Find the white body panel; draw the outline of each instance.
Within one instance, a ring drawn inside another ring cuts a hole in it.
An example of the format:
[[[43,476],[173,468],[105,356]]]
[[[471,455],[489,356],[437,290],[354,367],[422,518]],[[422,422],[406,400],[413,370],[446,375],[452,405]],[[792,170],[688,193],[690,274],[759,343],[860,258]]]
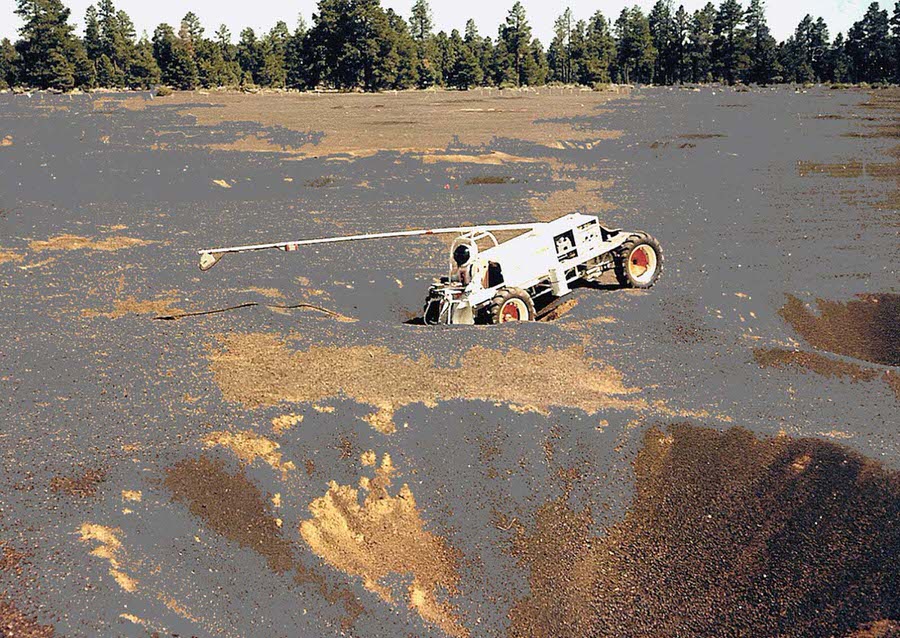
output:
[[[433,292],[446,295],[449,287],[453,289],[451,311],[440,314],[450,323],[475,323],[481,307],[486,307],[501,288],[518,288],[530,292],[532,296],[550,294],[554,297],[563,297],[571,292],[569,284],[585,277],[589,269],[626,241],[628,234],[601,228],[597,217],[581,214],[571,214],[551,222],[537,224],[530,230],[499,245],[490,234],[494,243],[492,247],[479,251],[474,240],[475,235],[465,235],[454,242],[454,247],[464,244],[471,248],[472,258],[462,266],[451,263],[451,275],[447,284],[439,284],[432,288]],[[491,269],[498,269],[503,279],[491,278]]]

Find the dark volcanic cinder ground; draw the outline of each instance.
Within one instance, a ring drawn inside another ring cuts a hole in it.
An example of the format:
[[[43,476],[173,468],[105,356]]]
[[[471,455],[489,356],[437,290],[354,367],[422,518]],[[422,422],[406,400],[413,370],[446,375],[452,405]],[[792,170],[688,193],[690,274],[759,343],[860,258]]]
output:
[[[274,95],[0,96],[0,558],[0,628],[15,636],[890,636],[900,623],[900,359],[897,128],[900,94],[778,89],[745,92],[708,88],[699,91],[647,89],[626,96],[564,91],[318,96]],[[541,323],[505,327],[436,329],[404,323],[417,316],[428,284],[447,267],[444,239],[396,241],[227,258],[206,275],[196,271],[196,250],[220,245],[459,224],[549,219],[578,209],[598,213],[610,225],[652,231],[666,249],[666,271],[658,287],[647,293],[583,287]]]

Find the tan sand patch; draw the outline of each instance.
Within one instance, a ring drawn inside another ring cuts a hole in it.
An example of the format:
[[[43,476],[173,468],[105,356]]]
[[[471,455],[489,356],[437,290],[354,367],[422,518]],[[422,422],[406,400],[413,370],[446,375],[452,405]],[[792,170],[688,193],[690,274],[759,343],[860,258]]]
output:
[[[647,407],[645,400],[629,397],[639,391],[623,384],[621,374],[613,368],[585,358],[581,348],[529,352],[513,349],[506,352],[476,347],[463,354],[457,367],[439,367],[426,357],[414,360],[381,347],[313,347],[307,350],[292,350],[277,336],[263,333],[222,335],[218,338],[225,348],[209,354],[214,377],[227,400],[251,407],[271,406],[283,402],[308,403],[344,396],[382,411],[416,403],[431,405],[438,401],[464,398],[534,406],[540,409],[555,407],[576,407],[592,414],[602,409],[643,409]]]
[[[301,522],[300,529],[302,538],[314,552],[334,568],[362,579],[364,587],[380,596],[385,602],[392,603],[401,598],[427,622],[437,626],[451,636],[469,636],[469,631],[461,625],[455,608],[446,600],[441,600],[442,592],[456,593],[459,576],[457,569],[458,555],[443,538],[425,529],[425,523],[408,486],[404,484],[394,496],[389,491],[395,471],[389,456],[385,455],[372,480],[362,481],[360,489],[332,482],[325,496],[313,501],[308,508],[313,518]],[[383,581],[391,574],[412,577],[412,582],[406,592],[400,592]],[[360,505],[360,490],[367,493]]]
[[[574,297],[564,301],[540,319],[543,321],[555,321],[563,317],[573,310],[578,304],[578,299]]]
[[[273,94],[216,93],[200,96],[191,92],[178,92],[166,99],[165,106],[178,105],[182,114],[195,117],[199,126],[217,126],[225,122],[256,122],[265,127],[278,126],[301,132],[315,131],[325,133],[318,145],[305,145],[299,150],[306,156],[324,157],[343,154],[350,158],[363,157],[381,151],[413,152],[420,153],[446,148],[453,142],[482,147],[499,138],[522,139],[550,149],[567,148],[593,148],[601,140],[615,136],[616,132],[576,131],[567,119],[597,112],[597,107],[628,93],[617,90],[608,92],[555,92],[547,90],[478,90],[474,91],[413,91],[390,94],[323,94],[295,93]],[[233,143],[212,146],[216,149],[250,151],[284,151],[268,139],[254,134],[249,134]],[[130,98],[117,102],[118,106],[137,110],[158,108],[161,102]],[[216,108],[197,108],[198,101]]]
[[[362,453],[361,456],[361,463],[365,466],[374,466],[377,460],[376,454],[373,450],[369,450]]]
[[[288,430],[301,423],[304,419],[304,415],[289,414],[273,418],[272,421],[273,429],[276,434],[280,434]]]
[[[15,251],[0,250],[0,265],[9,262],[15,262],[17,263],[23,261],[23,256]]]
[[[283,299],[284,295],[281,291],[275,288],[258,287],[253,286],[243,289],[243,292],[252,292],[267,297],[274,299]]]
[[[171,315],[183,312],[172,305],[178,302],[172,298],[140,301],[133,297],[128,298],[115,300],[112,310],[105,312],[90,310],[82,310],[82,315],[89,318],[100,317],[118,319],[126,316],[151,314],[156,315]]]
[[[224,447],[230,450],[245,464],[252,464],[256,459],[260,459],[276,470],[285,475],[289,472],[296,469],[295,464],[291,461],[283,462],[279,444],[266,438],[250,432],[223,432],[214,432],[204,437],[204,446],[208,448],[216,446]]]
[[[591,214],[601,213],[614,209],[615,205],[604,198],[604,191],[611,189],[615,183],[611,180],[604,181],[584,179],[575,179],[572,188],[555,191],[545,196],[536,196],[531,199],[530,204],[532,211],[540,221],[551,221],[569,213],[576,212]],[[554,179],[566,179],[558,175]]]
[[[476,155],[470,154],[441,154],[439,153],[424,155],[421,158],[425,164],[448,163],[457,163],[487,165],[503,165],[509,163],[535,163],[542,160],[515,156],[497,151],[493,151],[489,153]]]
[[[45,240],[34,240],[29,245],[30,249],[37,252],[47,250],[78,250],[82,249],[104,251],[116,251],[132,247],[148,245],[154,242],[123,236],[116,236],[95,240],[77,235],[65,234]]]
[[[224,151],[249,152],[286,153],[292,153],[296,151],[291,147],[273,143],[266,137],[255,134],[250,134],[241,137],[230,143],[212,144],[208,145],[209,149]]]
[[[80,539],[84,542],[94,542],[98,545],[89,553],[93,556],[107,560],[110,566],[109,572],[123,590],[133,592],[137,589],[138,581],[124,571],[123,545],[120,539],[122,533],[120,529],[108,527],[91,523],[83,523],[79,529]]]
[[[364,417],[364,420],[375,429],[383,434],[391,434],[397,431],[393,420],[394,414],[394,408],[389,402],[381,405],[377,411]]]

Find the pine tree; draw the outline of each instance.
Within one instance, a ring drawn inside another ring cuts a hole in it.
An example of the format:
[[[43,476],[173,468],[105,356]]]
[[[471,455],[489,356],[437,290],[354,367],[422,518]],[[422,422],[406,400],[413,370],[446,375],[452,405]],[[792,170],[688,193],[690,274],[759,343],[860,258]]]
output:
[[[545,50],[539,39],[535,38],[530,42],[523,67],[523,76],[522,81],[527,86],[542,86],[546,84],[549,74],[549,66]]]
[[[508,13],[505,24],[500,27],[500,37],[504,42],[507,54],[510,58],[510,62],[513,72],[512,79],[517,87],[527,83],[525,68],[527,58],[532,54],[531,47],[531,28],[528,23],[524,6],[517,0]]]
[[[152,42],[153,55],[160,69],[161,83],[183,90],[191,90],[197,87],[198,81],[198,75],[195,61],[183,40],[176,36],[172,27],[167,24],[161,24],[155,29]]]
[[[408,23],[392,9],[387,9],[388,24],[391,30],[395,49],[397,56],[397,67],[395,80],[391,88],[396,89],[411,89],[418,83],[418,47],[410,32]]]
[[[830,38],[827,26],[822,18],[814,20],[811,15],[806,15],[795,31],[794,35],[783,44],[781,56],[786,80],[801,83],[821,81],[829,77],[828,65],[829,61]]]
[[[571,66],[571,74],[567,83],[590,84],[589,53],[587,39],[587,22],[583,20],[578,20],[571,29],[569,34],[568,49],[568,53]]]
[[[615,25],[618,44],[617,57],[617,64],[621,80],[628,84],[633,82],[648,83],[653,82],[654,63],[657,54],[653,44],[648,19],[639,7],[623,9]]]
[[[244,74],[249,74],[252,83],[258,84],[264,61],[262,47],[253,29],[248,27],[241,31],[240,36],[236,51],[237,60],[241,69]]]
[[[261,49],[259,53],[261,61],[258,73],[257,83],[262,86],[267,87],[284,88],[286,81],[285,54],[291,36],[286,23],[279,20],[259,45]]]
[[[73,65],[73,77],[76,88],[85,89],[91,89],[96,88],[96,70],[93,62],[89,59],[85,50],[79,39],[71,52],[71,57]]]
[[[696,11],[692,19],[689,46],[689,55],[691,71],[691,80],[696,83],[708,82],[712,80],[713,65],[712,60],[712,44],[714,37],[713,30],[717,11],[715,7],[710,1],[703,9]]]
[[[571,40],[573,29],[573,15],[571,9],[567,7],[563,13],[556,20],[554,24],[554,37],[548,50],[548,61],[550,68],[550,76],[552,80],[568,84],[572,83],[574,78],[574,65],[571,50]]]
[[[494,61],[496,56],[494,43],[490,37],[485,37],[480,41],[479,52],[479,63],[483,75],[482,86],[496,86],[495,82],[494,67]]]
[[[390,18],[381,6],[379,0],[320,0],[317,13],[313,17],[314,24],[309,34],[309,50],[315,62],[312,66],[316,80],[340,89],[362,88],[368,91],[376,91],[397,86],[415,75],[412,69],[404,69],[403,49],[398,44],[397,17]]]
[[[838,33],[833,42],[828,55],[828,79],[834,82],[843,83],[848,81],[851,62],[847,53],[846,42],[842,33]]]
[[[506,42],[502,37],[498,37],[496,44],[493,48],[490,66],[490,76],[492,77],[494,85],[500,88],[506,88],[518,86],[518,77],[513,63],[513,59],[508,50]]]
[[[680,5],[675,15],[674,22],[674,32],[675,36],[674,51],[674,81],[681,83],[691,80],[690,71],[690,47],[689,49],[691,26],[691,20],[689,15],[683,5]]]
[[[464,39],[464,43],[471,52],[475,59],[478,65],[478,70],[477,75],[480,79],[476,85],[485,86],[489,85],[493,82],[490,76],[490,62],[492,55],[492,43],[490,38],[482,38],[479,33],[476,23],[472,18],[466,21]]]
[[[285,52],[285,78],[287,87],[297,89],[304,89],[312,87],[310,75],[308,69],[310,65],[307,39],[308,31],[306,23],[301,15],[294,31],[288,40]]]
[[[749,54],[749,64],[746,68],[743,77],[744,82],[766,85],[772,82],[778,73],[778,48],[777,41],[772,36],[766,19],[764,2],[760,0],[751,0],[747,13],[747,25],[746,30]]]
[[[17,68],[19,60],[16,50],[8,38],[3,38],[0,42],[0,89],[6,89],[18,85]]]
[[[648,21],[651,35],[656,54],[654,65],[654,81],[659,84],[670,84],[674,82],[675,52],[675,45],[676,39],[674,18],[671,0],[657,0],[648,17]]]
[[[103,47],[100,32],[100,26],[97,11],[94,5],[89,5],[85,13],[84,45],[88,56],[92,61],[98,60],[103,51]]]
[[[194,46],[203,38],[204,30],[198,16],[190,10],[183,18],[181,22],[181,28],[182,34],[180,35],[187,46]]]
[[[160,69],[154,58],[152,45],[144,36],[137,44],[135,48],[135,55],[129,68],[127,82],[129,86],[142,89],[149,89],[156,86],[160,83]]]
[[[446,40],[446,50],[443,57],[442,64],[444,68],[444,77],[446,86],[453,88],[464,89],[468,88],[468,85],[459,73],[460,65],[460,60],[463,55],[463,51],[464,43],[461,35],[457,29],[454,29]]]
[[[900,83],[900,1],[896,1],[890,22],[892,51],[893,57],[893,79],[895,83]]]
[[[892,58],[893,53],[890,36],[890,22],[887,10],[881,10],[878,2],[873,2],[861,20],[855,24],[848,33],[848,48],[852,61],[852,72],[857,81],[874,82],[883,82],[893,77],[894,62]]]
[[[417,52],[416,73],[418,86],[423,89],[441,84],[442,80],[440,67],[439,52],[434,41],[432,13],[427,0],[416,0],[412,8],[409,24],[410,33],[417,45]]]
[[[779,63],[783,71],[783,78],[785,82],[789,82],[802,83],[811,82],[813,77],[813,71],[807,62],[806,47],[803,37],[798,39],[796,32],[786,40],[779,48]]]
[[[611,31],[611,26],[608,19],[598,10],[591,18],[586,26],[584,40],[584,53],[579,72],[579,82],[589,86],[594,86],[599,83],[609,83],[611,79],[611,69],[616,57],[616,43]]]
[[[432,35],[433,23],[431,10],[427,0],[417,0],[411,9],[410,30],[413,38],[419,42],[424,42]]]
[[[77,85],[84,85],[87,69],[83,67],[87,57],[82,42],[73,35],[73,28],[68,22],[70,11],[58,0],[18,0],[15,12],[24,23],[19,30],[21,38],[15,45],[20,60],[18,81],[26,85],[44,89],[70,90]],[[82,82],[76,82],[76,62],[79,67],[78,79]]]
[[[440,78],[440,84],[443,86],[448,86],[449,78],[453,64],[453,54],[450,48],[449,37],[444,31],[440,31],[431,38],[431,45],[432,53],[429,59],[432,59]]]
[[[483,81],[483,71],[479,60],[469,43],[463,40],[460,50],[455,62],[453,70],[453,75],[456,81],[456,87],[460,89],[470,89],[481,85]]]
[[[99,0],[97,11],[100,40],[100,56],[96,61],[98,85],[103,86],[120,88],[126,85],[126,72],[133,56],[133,45],[134,29],[130,19],[122,12],[117,12],[112,0]]]
[[[728,84],[733,85],[742,74],[749,64],[744,33],[741,27],[745,20],[745,14],[738,0],[723,0],[716,15],[713,28],[712,60],[718,77]]]

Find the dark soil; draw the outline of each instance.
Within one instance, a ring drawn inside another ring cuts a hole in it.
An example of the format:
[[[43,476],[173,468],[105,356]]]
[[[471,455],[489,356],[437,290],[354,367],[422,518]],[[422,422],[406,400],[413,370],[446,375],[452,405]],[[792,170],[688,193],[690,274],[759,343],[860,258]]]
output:
[[[79,498],[89,498],[95,496],[100,485],[105,480],[107,472],[103,469],[86,469],[80,473],[74,476],[62,476],[51,478],[50,487],[51,492]]]
[[[819,314],[814,314],[796,297],[788,296],[788,302],[779,313],[808,343],[816,348],[878,364],[900,366],[900,294],[861,294],[854,300],[844,303],[821,300],[817,302]]]
[[[894,524],[900,514],[900,476],[841,447],[818,440],[782,438],[758,439],[741,428],[722,433],[685,424],[648,430],[635,464],[637,496],[624,520],[599,537],[591,531],[591,512],[572,510],[565,500],[552,501],[535,512],[535,527],[520,531],[513,552],[530,572],[531,593],[511,611],[512,636],[717,636],[725,626],[736,635],[768,636],[843,636],[872,622],[900,617],[900,529]]]

